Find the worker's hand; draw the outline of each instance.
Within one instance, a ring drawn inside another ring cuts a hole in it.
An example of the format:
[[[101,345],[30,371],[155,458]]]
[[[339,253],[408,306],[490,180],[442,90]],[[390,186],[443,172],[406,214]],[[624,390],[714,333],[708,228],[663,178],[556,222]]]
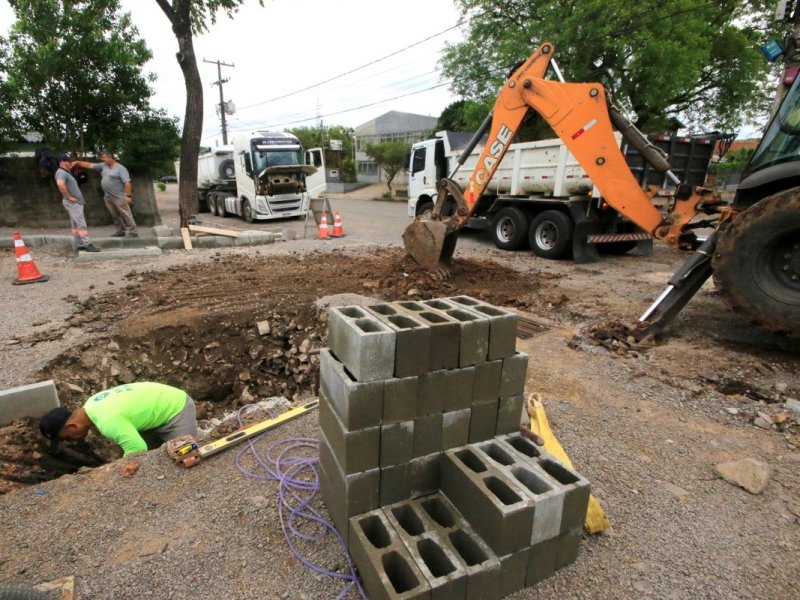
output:
[[[140,463],[135,461],[128,461],[122,464],[121,472],[124,478],[128,478],[132,477],[138,471],[140,467]]]
[[[133,201],[132,196],[130,195],[126,195],[126,203],[129,205],[131,205]]]
[[[70,197],[68,200],[73,203],[78,203],[78,199],[75,197]]]

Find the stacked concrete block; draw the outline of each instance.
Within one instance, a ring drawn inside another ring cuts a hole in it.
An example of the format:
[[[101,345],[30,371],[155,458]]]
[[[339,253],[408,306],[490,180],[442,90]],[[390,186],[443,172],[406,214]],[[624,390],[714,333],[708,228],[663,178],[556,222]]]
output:
[[[451,298],[330,309],[330,350],[321,351],[320,432],[321,489],[335,525],[348,544],[370,598],[500,598],[543,579],[576,559],[588,497],[588,482],[517,433],[523,412],[528,357],[515,349],[516,315],[465,295]]]

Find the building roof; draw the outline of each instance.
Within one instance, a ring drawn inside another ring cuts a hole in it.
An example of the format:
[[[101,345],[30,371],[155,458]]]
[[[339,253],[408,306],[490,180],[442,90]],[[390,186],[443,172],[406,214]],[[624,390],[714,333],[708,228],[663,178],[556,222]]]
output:
[[[436,127],[439,118],[422,115],[397,111],[390,111],[372,120],[355,127],[356,136],[380,135],[421,131],[432,130]]]

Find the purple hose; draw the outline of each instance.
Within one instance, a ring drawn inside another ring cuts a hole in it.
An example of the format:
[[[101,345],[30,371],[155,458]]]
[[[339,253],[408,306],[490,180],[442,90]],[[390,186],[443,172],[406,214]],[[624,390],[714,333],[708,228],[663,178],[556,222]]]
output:
[[[273,443],[266,450],[265,459],[255,446],[267,434],[263,434],[247,441],[247,445],[240,450],[236,457],[236,466],[241,473],[249,477],[265,481],[278,481],[278,513],[281,527],[290,550],[300,563],[316,573],[346,582],[345,586],[339,594],[337,600],[345,597],[354,586],[364,600],[366,595],[359,581],[345,542],[335,528],[311,506],[319,491],[319,440],[308,438],[287,438]],[[295,540],[314,541],[321,540],[330,533],[334,535],[347,561],[347,572],[341,573],[328,570],[305,557],[295,544]],[[242,458],[248,450],[264,472],[256,472],[242,465]],[[247,410],[259,407],[245,406],[238,410],[238,421],[240,426],[244,425],[242,417]],[[301,530],[304,526],[315,533],[307,533]],[[274,418],[273,412],[267,410],[270,418]]]

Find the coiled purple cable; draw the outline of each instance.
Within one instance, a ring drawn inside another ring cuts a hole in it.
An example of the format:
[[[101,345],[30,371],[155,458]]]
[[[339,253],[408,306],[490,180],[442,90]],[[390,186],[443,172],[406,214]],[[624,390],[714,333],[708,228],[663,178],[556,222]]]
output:
[[[366,600],[366,595],[359,581],[345,542],[335,528],[311,506],[319,491],[319,441],[311,438],[287,438],[273,443],[267,448],[265,457],[257,450],[256,445],[266,434],[247,440],[247,445],[238,452],[235,463],[239,471],[246,476],[265,481],[278,481],[278,508],[279,520],[288,546],[297,560],[307,568],[319,574],[346,582],[345,586],[339,594],[337,600],[344,598],[353,587]],[[312,542],[321,540],[330,533],[334,535],[346,559],[347,568],[345,573],[331,571],[317,564],[302,554],[295,544],[295,539]],[[256,472],[242,465],[242,457],[249,451],[264,473]],[[243,413],[255,406],[243,406],[237,413],[239,425],[243,426]],[[273,412],[267,410],[270,418],[274,418]],[[307,534],[301,529],[315,531]]]

